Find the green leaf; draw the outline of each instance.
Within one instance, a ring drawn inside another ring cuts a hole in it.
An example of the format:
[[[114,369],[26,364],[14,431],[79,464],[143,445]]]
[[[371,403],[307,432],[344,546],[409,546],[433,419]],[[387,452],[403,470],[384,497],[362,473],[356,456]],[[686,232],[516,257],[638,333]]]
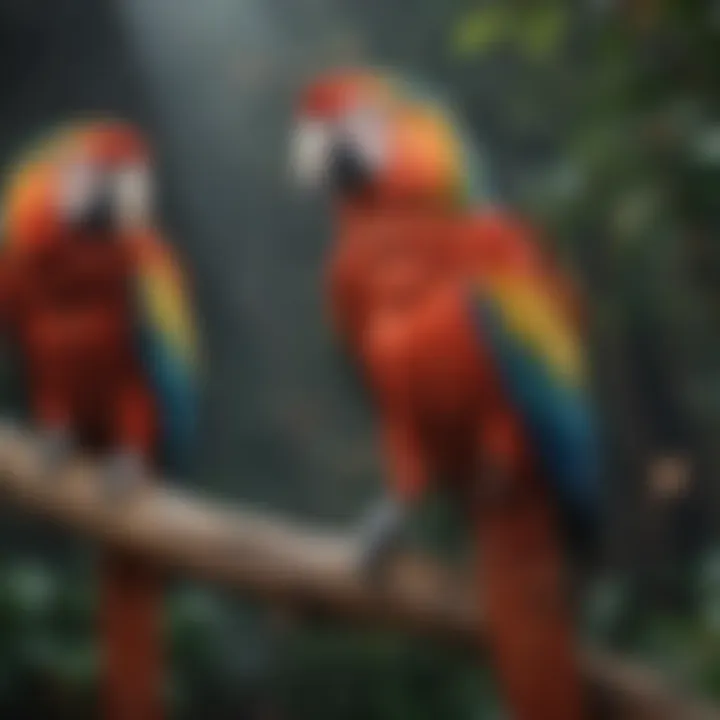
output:
[[[693,154],[698,162],[710,166],[720,166],[720,124],[714,124],[698,131],[691,141]]]
[[[531,60],[539,61],[550,58],[560,49],[560,45],[567,35],[569,20],[568,12],[564,5],[558,2],[533,5],[512,25],[513,33],[521,51]]]
[[[629,604],[629,587],[619,578],[602,578],[592,589],[586,602],[585,613],[585,622],[590,633],[596,637],[608,637],[612,631],[619,623],[623,615],[627,611]]]
[[[36,623],[45,618],[57,596],[57,589],[55,579],[41,564],[26,563],[18,565],[8,572],[6,579],[6,591],[11,599],[11,603],[18,611],[23,619],[30,623]]]
[[[507,38],[509,16],[504,8],[498,5],[489,5],[474,10],[462,17],[455,27],[452,40],[452,49],[457,56],[466,58],[486,52],[499,43]]]

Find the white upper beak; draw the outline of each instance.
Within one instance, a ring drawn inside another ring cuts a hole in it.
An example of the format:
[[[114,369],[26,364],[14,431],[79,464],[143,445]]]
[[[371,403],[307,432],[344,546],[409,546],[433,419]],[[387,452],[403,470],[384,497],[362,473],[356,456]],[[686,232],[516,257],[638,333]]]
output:
[[[61,216],[72,222],[82,216],[97,194],[101,181],[100,174],[92,164],[84,161],[79,161],[70,164],[62,171],[61,182],[57,200]]]

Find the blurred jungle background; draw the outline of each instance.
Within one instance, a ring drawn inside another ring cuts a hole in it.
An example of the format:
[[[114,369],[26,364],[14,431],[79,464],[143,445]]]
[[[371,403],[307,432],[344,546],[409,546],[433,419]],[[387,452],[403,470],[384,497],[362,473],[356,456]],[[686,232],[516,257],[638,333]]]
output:
[[[90,0],[0,0],[0,163],[7,169],[26,142],[65,118],[100,111],[136,120],[149,134],[159,153],[163,220],[193,273],[209,368],[204,398],[202,440],[195,473],[186,481],[228,501],[241,500],[341,527],[354,521],[381,484],[370,411],[337,357],[324,317],[319,269],[331,235],[322,201],[296,197],[288,184],[285,154],[295,92],[312,72],[338,64],[384,64],[434,83],[466,119],[480,145],[498,196],[536,221],[588,290],[597,387],[606,420],[609,510],[605,552],[609,571],[586,609],[587,629],[598,641],[666,669],[696,691],[720,701],[720,554],[715,550],[720,519],[720,6],[717,2],[644,0],[509,1],[453,0]],[[172,677],[167,692],[176,718],[421,720],[495,717],[496,694],[461,653],[417,641],[276,617],[210,588],[180,584],[171,589]],[[90,717],[96,672],[90,609],[93,597],[91,548],[3,510],[0,549],[0,716],[10,718]],[[444,535],[448,518],[430,508],[420,535]],[[12,409],[15,388],[5,379],[2,405]]]

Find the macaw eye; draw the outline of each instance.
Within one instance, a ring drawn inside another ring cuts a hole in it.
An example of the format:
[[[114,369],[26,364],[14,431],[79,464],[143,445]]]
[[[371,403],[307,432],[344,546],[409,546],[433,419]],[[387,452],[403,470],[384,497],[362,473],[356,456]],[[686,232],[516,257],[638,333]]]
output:
[[[150,170],[145,164],[139,163],[122,167],[114,173],[114,191],[117,210],[117,217],[122,227],[133,228],[146,224],[150,219],[152,213],[154,189]]]

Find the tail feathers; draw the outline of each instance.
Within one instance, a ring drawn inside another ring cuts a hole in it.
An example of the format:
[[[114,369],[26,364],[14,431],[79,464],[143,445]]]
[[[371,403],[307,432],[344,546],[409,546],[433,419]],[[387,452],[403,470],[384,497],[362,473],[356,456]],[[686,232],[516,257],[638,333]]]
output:
[[[545,497],[528,492],[526,497],[481,509],[478,520],[479,570],[481,577],[482,601],[495,666],[510,715],[517,720],[580,720],[587,717],[577,651],[572,630],[572,617],[567,601],[560,549],[554,535],[552,518]]]
[[[162,598],[160,580],[156,572],[136,558],[116,552],[109,552],[101,559],[100,578],[100,616],[104,674],[102,691],[103,717],[107,720],[160,720],[162,716],[162,695],[163,685],[161,647]]]

